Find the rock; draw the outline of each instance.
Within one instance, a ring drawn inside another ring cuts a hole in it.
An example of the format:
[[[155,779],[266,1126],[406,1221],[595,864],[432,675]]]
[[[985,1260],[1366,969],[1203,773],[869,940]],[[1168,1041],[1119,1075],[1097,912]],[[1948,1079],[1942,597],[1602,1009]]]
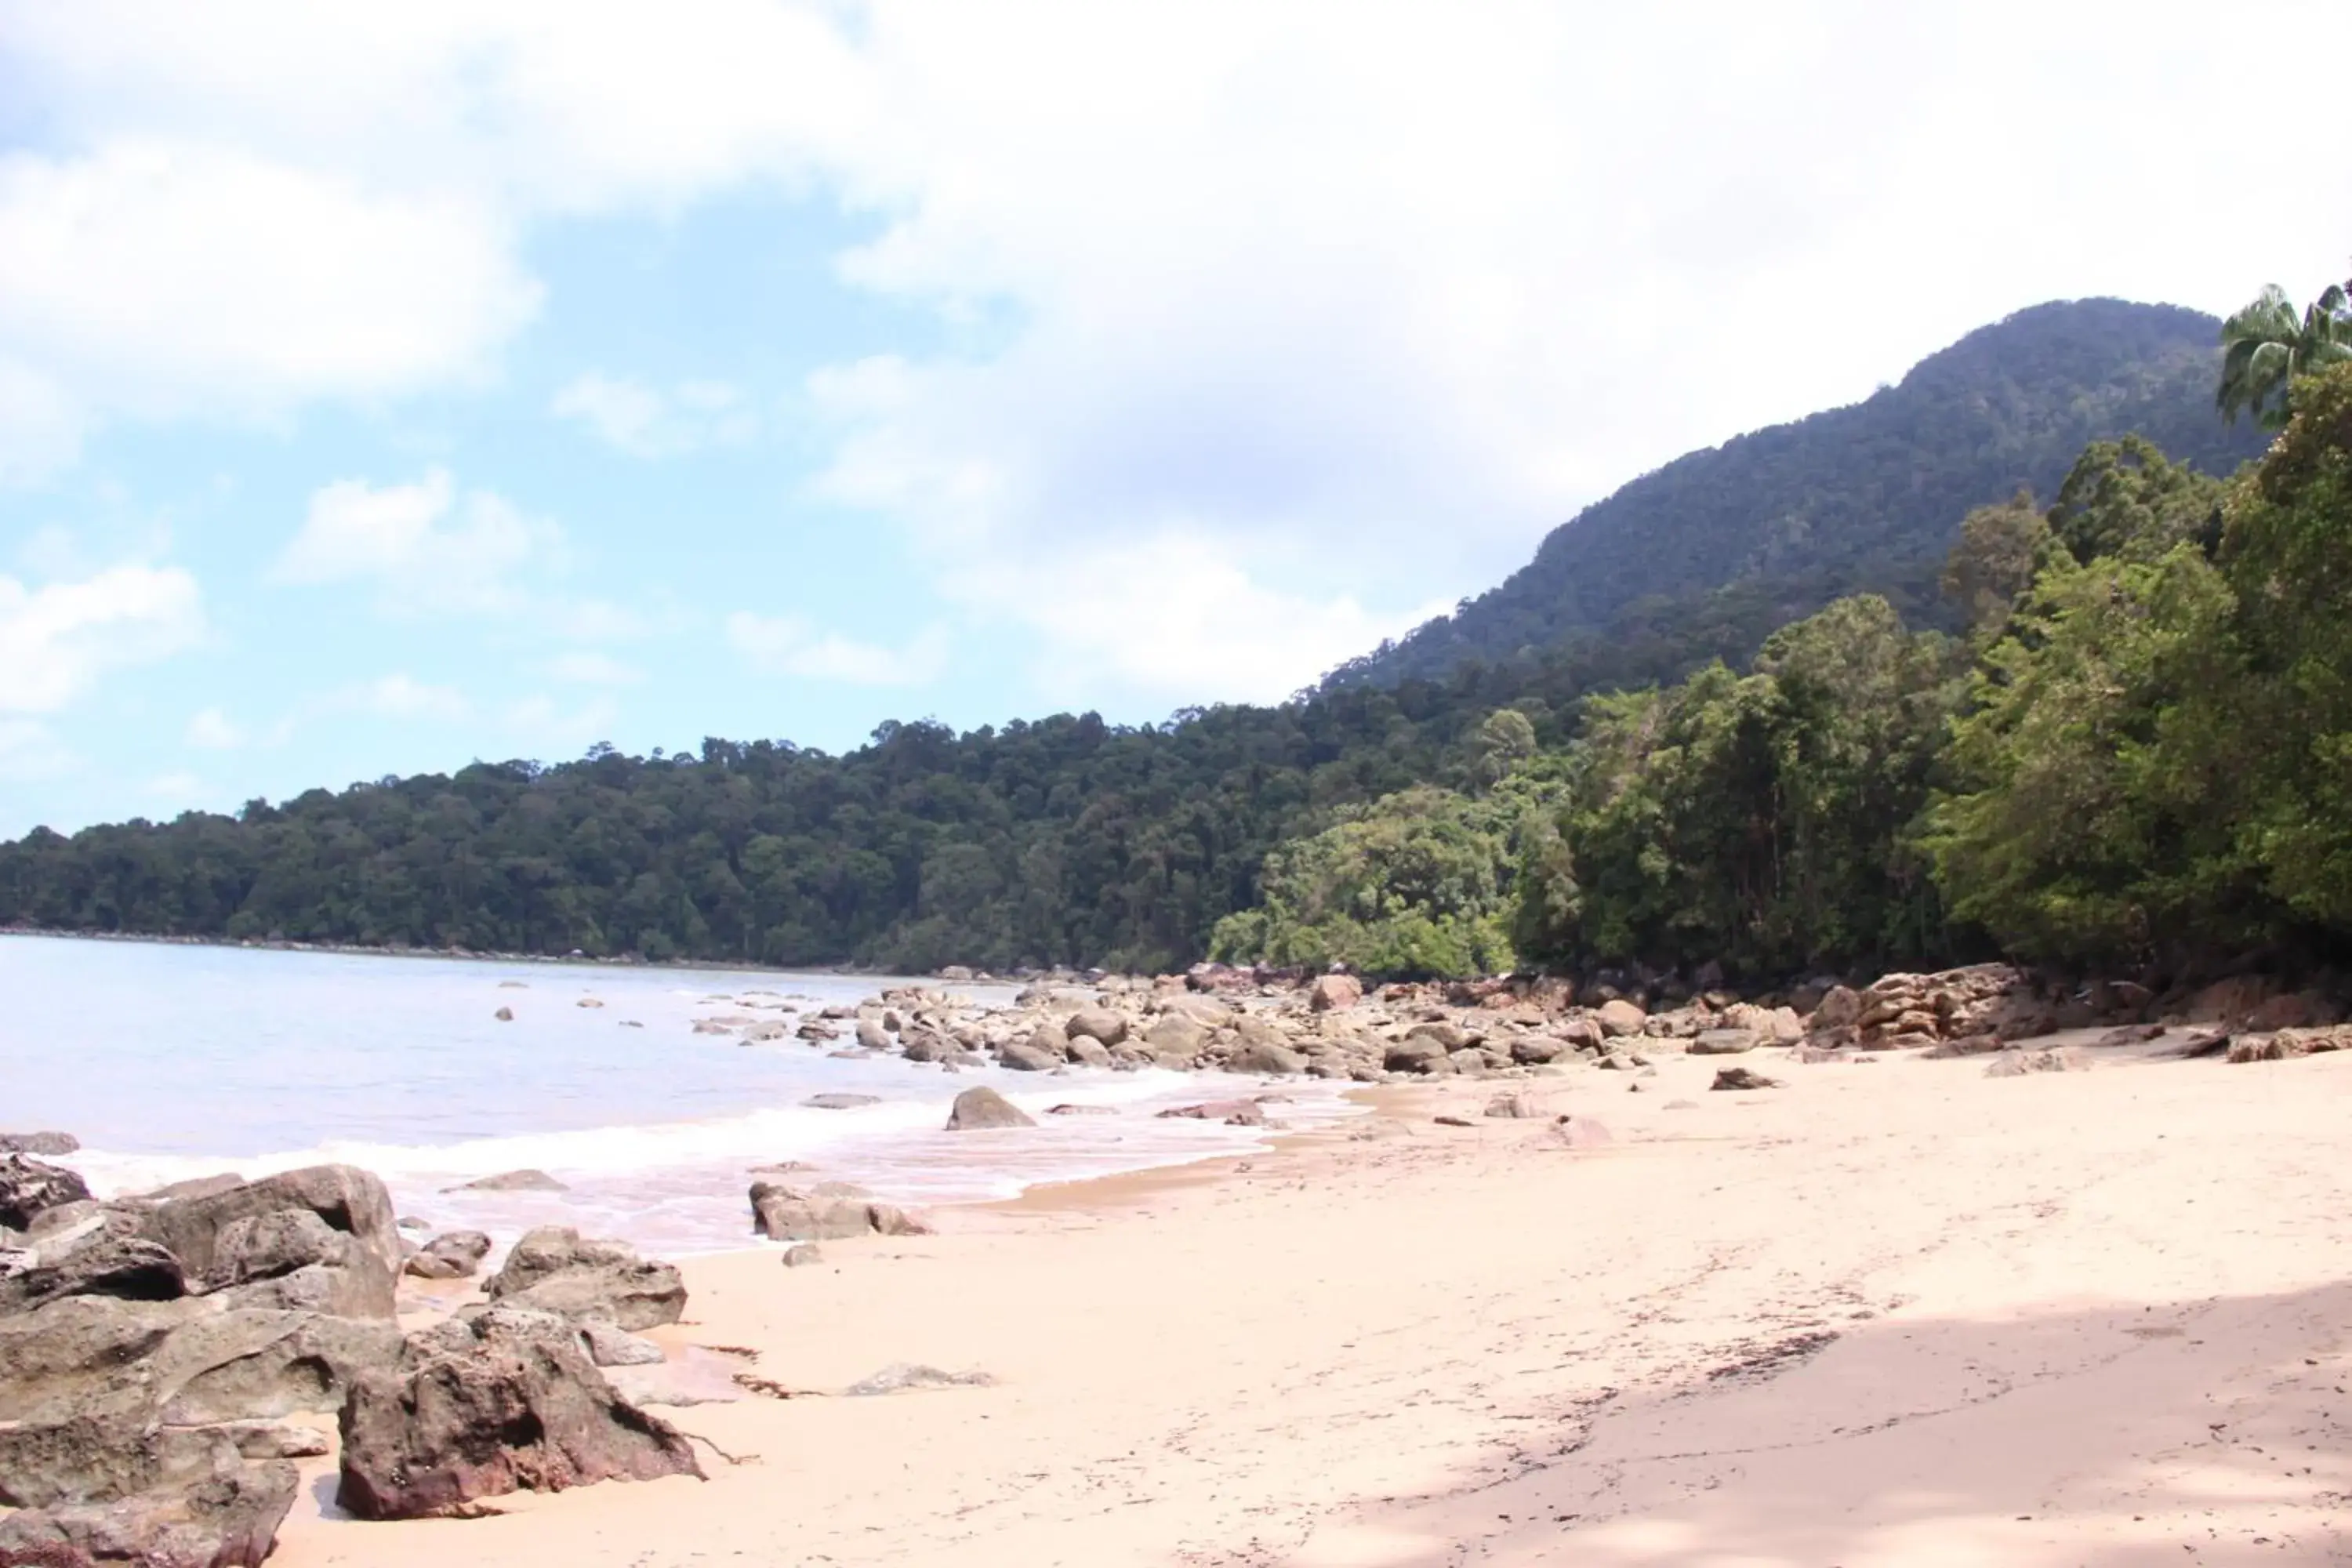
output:
[[[1717,1090],[1743,1090],[1781,1088],[1780,1080],[1766,1077],[1744,1067],[1734,1067],[1718,1070],[1709,1089]]]
[[[2309,991],[2273,995],[2253,1007],[2244,1026],[2251,1031],[2268,1032],[2311,1027],[2335,1022],[2336,1009],[2324,998]]]
[[[0,1133],[0,1153],[21,1153],[51,1158],[72,1154],[82,1147],[78,1137],[60,1131],[44,1131],[26,1133]]]
[[[478,1178],[443,1190],[446,1192],[474,1191],[491,1192],[562,1192],[570,1190],[565,1184],[542,1171],[532,1169],[520,1169]]]
[[[1181,1068],[1192,1066],[1208,1038],[1208,1027],[1189,1014],[1171,1011],[1156,1019],[1143,1033],[1143,1043],[1161,1065]]]
[[[1483,1113],[1486,1118],[1502,1119],[1538,1119],[1547,1113],[1534,1097],[1524,1090],[1510,1090],[1496,1096],[1487,1102]]]
[[[1447,1114],[1440,1114],[1433,1117],[1433,1121],[1436,1125],[1465,1129],[1472,1127],[1474,1123],[1467,1119],[1456,1115]]]
[[[1361,1001],[1363,991],[1361,982],[1354,975],[1343,973],[1328,973],[1316,978],[1308,986],[1307,1000],[1309,1008],[1316,1013],[1339,1011],[1354,1006]]]
[[[330,1227],[317,1213],[306,1208],[289,1208],[261,1215],[249,1215],[233,1221],[221,1230],[203,1284],[206,1289],[222,1289],[285,1275],[314,1264],[343,1265],[350,1237]]]
[[[1604,1037],[1614,1038],[1642,1034],[1647,1016],[1641,1007],[1621,998],[1604,1002],[1597,1013],[1597,1020]]]
[[[1756,1048],[1760,1042],[1758,1034],[1746,1029],[1727,1028],[1704,1031],[1691,1040],[1687,1048],[1689,1054],[1695,1056],[1741,1054]]]
[[[493,1016],[495,1021],[505,1022],[510,1022],[514,1020],[515,1015],[510,1007],[503,1005],[495,1010]]]
[[[91,1194],[79,1174],[17,1152],[0,1155],[0,1225],[18,1229],[26,1228],[36,1215],[60,1205],[89,1199]]]
[[[2233,1029],[2246,1026],[2255,1012],[2271,999],[2271,984],[2263,976],[2247,974],[2229,977],[2208,985],[2192,996],[2187,1009],[2188,1020],[2193,1023],[2212,1023]]]
[[[431,1279],[448,1279],[472,1277],[491,1248],[490,1237],[478,1231],[462,1230],[442,1234],[426,1242],[415,1256],[406,1260],[405,1270],[413,1276]]]
[[[234,1172],[183,1180],[117,1202],[146,1205],[183,1198],[212,1196],[246,1184],[246,1179]]]
[[[26,1510],[0,1520],[0,1564],[41,1564],[50,1568],[92,1568],[100,1563],[146,1564],[160,1568],[258,1568],[272,1549],[277,1533],[299,1492],[299,1478],[294,1465],[279,1460],[258,1464],[223,1464],[214,1472],[179,1485],[143,1491],[115,1501]]]
[[[1061,1057],[1045,1050],[1031,1043],[1020,1041],[1008,1041],[1000,1049],[999,1058],[1001,1065],[1009,1069],[1020,1071],[1050,1071],[1064,1065]]]
[[[835,1110],[855,1109],[882,1103],[882,1097],[870,1094],[838,1092],[826,1092],[811,1096],[801,1102],[804,1108]]]
[[[1223,1121],[1228,1125],[1258,1126],[1265,1125],[1263,1109],[1256,1101],[1246,1100],[1229,1100],[1162,1110],[1158,1115],[1160,1119],[1182,1119]]]
[[[1969,1056],[1991,1054],[2006,1048],[2000,1036],[1990,1034],[1977,1034],[1942,1042],[1927,1050],[1924,1054],[1927,1058],[1945,1059]]]
[[[484,1292],[491,1300],[558,1316],[575,1322],[604,1321],[634,1331],[677,1321],[681,1317],[688,1294],[677,1270],[668,1264],[644,1259],[623,1242],[582,1237],[572,1227],[545,1226],[530,1230],[516,1245],[499,1271],[485,1282]]]
[[[1124,1015],[1108,1009],[1091,1007],[1074,1014],[1064,1026],[1065,1038],[1072,1042],[1088,1038],[1106,1048],[1122,1044],[1128,1038],[1129,1025]]]
[[[2011,1078],[2040,1073],[2085,1070],[2089,1064],[2071,1050],[2059,1048],[2036,1051],[2006,1051],[1998,1056],[1987,1068],[1985,1076],[1989,1078]]]
[[[1428,1074],[1452,1071],[1453,1066],[1448,1047],[1442,1040],[1425,1034],[1414,1033],[1387,1047],[1382,1055],[1382,1065],[1388,1071]]]
[[[1864,1006],[1860,994],[1849,986],[1841,984],[1832,986],[1825,993],[1807,1021],[1810,1033],[1858,1026]]]
[[[1558,1119],[1550,1131],[1549,1137],[1559,1145],[1571,1149],[1593,1148],[1612,1144],[1615,1141],[1613,1134],[1605,1124],[1594,1118],[1567,1114]]]
[[[857,1046],[863,1048],[878,1051],[889,1049],[895,1043],[890,1034],[877,1018],[860,1018],[856,1026],[855,1037]]]
[[[821,1264],[825,1260],[820,1248],[814,1244],[805,1243],[789,1247],[783,1254],[782,1260],[784,1267],[791,1268],[811,1267]]]
[[[873,1234],[927,1235],[929,1229],[891,1205],[871,1202],[862,1191],[845,1184],[825,1183],[804,1188],[757,1182],[749,1189],[756,1233],[776,1240],[841,1239]]]
[[[602,1009],[605,1005],[602,1000],[592,997],[582,997],[575,1002],[575,1006],[585,1009]]]
[[[1621,1051],[1612,1051],[1596,1061],[1595,1066],[1603,1070],[1629,1072],[1637,1070],[1649,1065],[1645,1058],[1636,1054]]]
[[[68,1296],[97,1296],[140,1301],[170,1301],[188,1292],[180,1261],[158,1244],[139,1234],[135,1215],[99,1210],[74,1224],[36,1236],[23,1250],[0,1253],[0,1313],[23,1313]],[[52,1208],[41,1217],[60,1212]]]
[[[516,1489],[553,1490],[614,1479],[648,1479],[675,1475],[703,1476],[688,1440],[668,1424],[623,1399],[592,1362],[570,1326],[540,1314],[501,1308],[409,1338],[398,1369],[367,1374],[355,1383],[340,1413],[341,1469],[336,1501],[363,1520],[415,1518]]]
[[[1092,1037],[1081,1036],[1068,1040],[1066,1047],[1071,1060],[1083,1066],[1097,1068],[1111,1067],[1114,1059],[1111,1051]]]
[[[1227,1069],[1235,1073],[1291,1076],[1302,1073],[1307,1066],[1306,1058],[1283,1045],[1268,1043],[1252,1043],[1242,1046],[1226,1062]]]
[[[1512,1039],[1510,1046],[1510,1054],[1514,1061],[1521,1065],[1538,1066],[1552,1062],[1571,1048],[1566,1040],[1554,1037],[1539,1035],[1524,1035]]]
[[[1116,1106],[1071,1103],[1063,1103],[1048,1108],[1046,1114],[1058,1116],[1079,1115],[1115,1115],[1119,1113]]]
[[[946,1131],[967,1131],[1035,1126],[1034,1120],[1003,1099],[996,1090],[983,1086],[962,1091],[955,1100],[946,1124]]]
[[[1556,1034],[1573,1049],[1580,1051],[1599,1051],[1603,1047],[1606,1038],[1596,1020],[1589,1017],[1575,1017],[1562,1020],[1557,1027]]]
[[[953,1060],[964,1055],[962,1047],[954,1040],[938,1030],[927,1027],[916,1027],[901,1033],[901,1052],[907,1060],[920,1063],[940,1063]]]
[[[581,1326],[579,1331],[593,1363],[600,1368],[656,1364],[666,1361],[666,1354],[660,1346],[648,1340],[628,1333],[606,1324],[592,1322]]]
[[[320,1260],[317,1267],[343,1275],[327,1289],[340,1315],[389,1318],[394,1313],[394,1286],[404,1255],[389,1197],[377,1177],[352,1166],[328,1165],[289,1172],[208,1195],[176,1198],[153,1206],[142,1215],[142,1232],[176,1256],[191,1281],[215,1279],[217,1256],[236,1222],[305,1208],[347,1239],[333,1261]]]
[[[950,1373],[935,1367],[911,1363],[896,1363],[842,1390],[846,1396],[874,1396],[919,1388],[992,1385],[997,1379],[984,1372]]]

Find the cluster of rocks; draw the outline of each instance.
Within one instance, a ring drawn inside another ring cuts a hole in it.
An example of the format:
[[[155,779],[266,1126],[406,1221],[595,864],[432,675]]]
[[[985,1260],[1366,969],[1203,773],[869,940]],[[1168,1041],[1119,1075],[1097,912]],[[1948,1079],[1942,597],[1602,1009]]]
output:
[[[489,1247],[479,1235],[457,1232],[412,1249],[401,1236],[383,1184],[355,1167],[324,1165],[247,1182],[226,1176],[100,1203],[74,1171],[25,1152],[0,1153],[0,1563],[149,1562],[204,1565],[258,1564],[297,1494],[295,1458],[328,1453],[327,1434],[289,1416],[334,1415],[341,1438],[339,1502],[363,1518],[413,1517],[515,1488],[700,1472],[682,1436],[614,1392],[599,1367],[643,1358],[632,1331],[678,1319],[686,1295],[675,1269],[562,1228],[531,1232],[483,1287],[486,1300],[430,1331],[404,1335],[394,1319],[399,1273],[449,1279],[472,1273]]]

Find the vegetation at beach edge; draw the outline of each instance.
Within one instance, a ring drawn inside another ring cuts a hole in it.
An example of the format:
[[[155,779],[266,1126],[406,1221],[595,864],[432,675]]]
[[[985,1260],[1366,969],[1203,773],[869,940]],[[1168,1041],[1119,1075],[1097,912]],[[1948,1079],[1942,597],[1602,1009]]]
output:
[[[1522,657],[1384,680],[1339,679],[1277,708],[1217,707],[1130,729],[1074,715],[957,735],[936,723],[890,724],[845,757],[761,741],[634,758],[602,747],[571,764],[489,763],[181,819],[34,835],[0,848],[0,918],[52,928],[921,969],[950,963],[1167,968],[1203,957],[1409,976],[1627,966],[1745,979],[1937,964],[2000,953],[2057,966],[2180,974],[2245,961],[2325,964],[2352,933],[2352,309],[2335,287],[2300,313],[2274,289],[2227,321],[2207,386],[2221,416],[2276,432],[2266,452],[2225,478],[2128,432],[2088,443],[2043,502],[2022,491],[1966,512],[1924,598],[1916,571],[1849,595],[1739,581]]]

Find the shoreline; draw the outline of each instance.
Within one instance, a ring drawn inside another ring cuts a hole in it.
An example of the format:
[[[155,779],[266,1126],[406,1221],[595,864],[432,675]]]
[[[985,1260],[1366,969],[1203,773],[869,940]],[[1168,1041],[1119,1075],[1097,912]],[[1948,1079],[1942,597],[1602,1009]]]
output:
[[[961,1210],[935,1235],[824,1243],[822,1267],[788,1269],[760,1249],[688,1259],[687,1321],[651,1334],[679,1359],[726,1356],[796,1394],[657,1411],[697,1437],[710,1476],[493,1499],[497,1517],[371,1526],[323,1517],[307,1489],[271,1560],[289,1568],[617,1563],[662,1568],[730,1557],[774,1563],[1427,1568],[1438,1563],[1906,1567],[1916,1564],[2326,1561],[2352,1550],[2352,1422],[2334,1387],[2352,1379],[2352,1179],[2339,1155],[2352,1053],[2236,1064],[2080,1046],[2086,1070],[1988,1076],[1984,1059],[1895,1053],[1858,1063],[1753,1057],[1782,1087],[1716,1093],[1708,1060],[1662,1056],[1650,1077],[1589,1074],[1522,1085],[1550,1112],[1600,1121],[1612,1139],[1568,1148],[1551,1120],[1486,1117],[1496,1084],[1456,1080],[1370,1090],[1368,1114],[1243,1157],[1058,1186]],[[897,1362],[990,1374],[992,1384],[844,1398],[847,1386]]]

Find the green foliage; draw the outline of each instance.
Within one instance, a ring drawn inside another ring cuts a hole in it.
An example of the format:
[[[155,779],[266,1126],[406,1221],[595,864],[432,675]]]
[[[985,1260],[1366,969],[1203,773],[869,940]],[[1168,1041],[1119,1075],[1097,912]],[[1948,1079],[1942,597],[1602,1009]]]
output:
[[[1265,862],[1263,907],[1230,915],[1217,924],[1210,944],[1213,958],[1323,968],[1338,963],[1367,974],[1408,978],[1464,976],[1507,971],[1516,963],[1507,931],[1524,833],[1560,795],[1556,771],[1540,765],[1504,776],[1492,790],[1475,796],[1423,785],[1341,810],[1332,826],[1275,850]],[[1517,724],[1481,726],[1482,742],[1499,729],[1511,743],[1531,740],[1522,715]]]
[[[2273,284],[2222,324],[2223,360],[2215,401],[2222,415],[2232,423],[2241,412],[2252,412],[2258,426],[2281,428],[2289,416],[2289,394],[2296,377],[2352,359],[2352,306],[2342,285],[2329,285],[2299,317],[2290,299]]]
[[[2060,488],[2047,519],[2049,532],[2082,564],[2105,556],[2151,562],[2182,542],[2193,540],[2209,548],[2219,542],[2225,483],[2184,463],[2174,463],[2149,441],[2134,434],[2118,441],[2094,443],[2077,461]]]
[[[1959,608],[1969,629],[1979,636],[1998,635],[2017,600],[2031,584],[2051,537],[2050,525],[2027,491],[2021,491],[2008,502],[1974,509],[1963,520],[1958,538],[1939,578],[1944,595]]]
[[[1853,593],[1879,593],[1923,625],[1935,620],[1935,575],[1969,510],[2021,489],[2050,496],[2086,446],[2136,433],[2206,473],[2227,474],[2263,448],[2259,431],[2229,426],[2213,413],[2217,319],[2172,307],[2089,300],[2039,305],[1970,334],[1864,401],[1690,453],[1621,488],[1546,537],[1532,562],[1499,586],[1335,673],[1331,681],[1384,683],[1439,676],[1470,658],[1506,667],[1536,659],[1568,638],[1618,634],[1627,618],[1669,614],[1686,621],[1718,613],[1712,597],[1730,590],[1741,604],[1769,603],[1777,613],[1744,640],[1720,639],[1710,651],[1744,662],[1767,631]]]
[[[1955,647],[1937,634],[1909,634],[1884,598],[1845,599],[1770,637],[1745,678],[1718,664],[1670,689],[1594,698],[1570,760],[1570,803],[1549,834],[1529,836],[1524,848],[1518,937],[1527,953],[1560,965],[1637,962],[1671,969],[1718,962],[1735,973],[1778,973],[1806,966],[1898,962],[1940,950],[1944,933],[1933,888],[1902,835],[1922,805],[1955,683]]]

